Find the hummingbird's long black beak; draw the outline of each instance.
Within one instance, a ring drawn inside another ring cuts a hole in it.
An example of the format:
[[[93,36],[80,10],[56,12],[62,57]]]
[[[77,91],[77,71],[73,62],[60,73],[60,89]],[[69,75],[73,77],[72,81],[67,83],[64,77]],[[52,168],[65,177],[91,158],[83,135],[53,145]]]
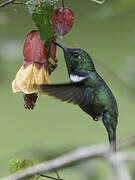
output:
[[[67,48],[62,45],[54,40],[52,40],[53,43],[61,48],[65,51]]]
[[[70,63],[70,53],[69,48],[67,48],[62,45],[54,40],[52,40],[53,43],[61,48],[62,48],[62,49],[64,53],[64,57],[66,62],[68,73],[69,75],[70,73],[71,66]]]

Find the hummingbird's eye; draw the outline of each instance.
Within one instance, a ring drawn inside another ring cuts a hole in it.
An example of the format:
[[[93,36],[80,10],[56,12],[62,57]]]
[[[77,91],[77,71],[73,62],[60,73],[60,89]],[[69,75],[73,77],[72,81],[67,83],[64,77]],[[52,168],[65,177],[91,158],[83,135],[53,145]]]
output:
[[[73,56],[76,58],[79,58],[80,55],[76,52],[74,54],[73,52]]]

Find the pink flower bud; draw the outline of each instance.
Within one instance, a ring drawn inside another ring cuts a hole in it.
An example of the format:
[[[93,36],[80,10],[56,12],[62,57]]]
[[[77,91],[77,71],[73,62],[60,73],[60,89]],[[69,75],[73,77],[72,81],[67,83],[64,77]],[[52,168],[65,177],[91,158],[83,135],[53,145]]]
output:
[[[58,8],[54,10],[52,16],[52,21],[53,27],[57,34],[60,34],[58,35],[62,36],[68,33],[72,27],[74,23],[74,15],[72,10],[68,8]]]

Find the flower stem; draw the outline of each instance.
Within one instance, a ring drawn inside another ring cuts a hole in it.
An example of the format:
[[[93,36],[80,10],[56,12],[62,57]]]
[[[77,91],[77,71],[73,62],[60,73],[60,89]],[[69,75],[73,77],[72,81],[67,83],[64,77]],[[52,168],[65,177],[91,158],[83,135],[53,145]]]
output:
[[[62,7],[64,8],[65,7],[64,4],[64,0],[62,0]]]

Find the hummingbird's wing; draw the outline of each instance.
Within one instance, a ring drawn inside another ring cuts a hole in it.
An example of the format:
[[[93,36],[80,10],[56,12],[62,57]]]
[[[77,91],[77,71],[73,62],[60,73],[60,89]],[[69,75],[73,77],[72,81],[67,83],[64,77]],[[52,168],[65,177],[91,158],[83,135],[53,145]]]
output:
[[[93,92],[91,88],[89,87],[85,87],[82,82],[73,83],[57,84],[52,84],[48,85],[44,84],[39,85],[39,90],[44,93],[46,93],[51,96],[55,97],[63,101],[66,101],[70,103],[81,105],[92,104],[93,102]]]

